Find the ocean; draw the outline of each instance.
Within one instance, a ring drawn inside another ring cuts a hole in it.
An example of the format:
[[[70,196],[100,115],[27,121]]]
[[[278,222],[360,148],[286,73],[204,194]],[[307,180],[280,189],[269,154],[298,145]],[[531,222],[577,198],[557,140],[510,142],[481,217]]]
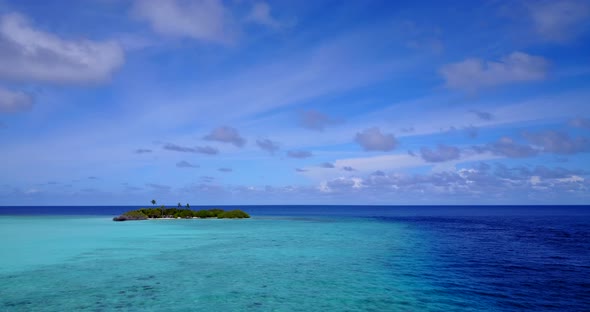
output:
[[[251,220],[160,220],[113,222],[112,217],[137,207],[0,207],[0,311],[524,311],[590,311],[590,206],[429,206],[245,206],[240,208],[251,214]]]

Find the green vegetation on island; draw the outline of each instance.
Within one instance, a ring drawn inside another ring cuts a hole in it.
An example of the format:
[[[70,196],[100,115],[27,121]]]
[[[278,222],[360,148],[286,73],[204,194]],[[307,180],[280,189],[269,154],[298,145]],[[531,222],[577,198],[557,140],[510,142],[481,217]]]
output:
[[[178,208],[167,208],[164,206],[157,208],[141,208],[137,210],[129,211],[117,217],[113,218],[114,221],[144,220],[153,219],[163,219],[161,218],[173,219],[182,218],[180,219],[203,218],[231,219],[240,218],[250,218],[250,216],[245,212],[241,210],[237,210],[225,211],[221,209],[195,210],[188,209],[189,205],[187,204],[187,209],[180,208],[181,204]],[[154,205],[156,200],[151,200]]]

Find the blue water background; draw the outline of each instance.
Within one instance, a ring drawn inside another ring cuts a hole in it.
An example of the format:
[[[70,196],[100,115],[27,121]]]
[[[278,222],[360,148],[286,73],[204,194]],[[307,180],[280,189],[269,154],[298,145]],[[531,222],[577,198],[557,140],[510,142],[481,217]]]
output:
[[[433,206],[380,207],[372,206],[242,206],[254,218],[246,220],[159,220],[117,223],[111,221],[112,216],[137,207],[0,207],[0,235],[4,240],[0,246],[0,311],[524,311],[587,311],[590,306],[590,206],[530,206]]]

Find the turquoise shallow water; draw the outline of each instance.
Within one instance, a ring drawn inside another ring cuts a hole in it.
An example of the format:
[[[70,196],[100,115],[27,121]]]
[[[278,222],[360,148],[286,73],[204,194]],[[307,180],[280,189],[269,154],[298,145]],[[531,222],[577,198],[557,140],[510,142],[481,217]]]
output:
[[[255,217],[247,220],[159,220],[117,223],[107,216],[0,216],[0,236],[4,238],[0,248],[0,311],[467,311],[502,311],[527,309],[565,311],[582,311],[590,296],[587,279],[590,268],[587,219],[505,218],[392,217],[278,216]]]
[[[11,310],[62,311],[66,310],[89,311],[105,310],[234,311],[320,311],[350,309],[379,310],[401,307],[441,308],[448,305],[419,295],[434,290],[411,273],[420,264],[428,263],[426,255],[419,252],[420,237],[405,226],[354,219],[314,218],[258,218],[247,220],[163,220],[140,222],[115,223],[104,217],[1,217],[0,236],[11,239],[1,247],[2,298],[0,303]],[[399,259],[400,270],[393,276],[387,263],[392,257]]]

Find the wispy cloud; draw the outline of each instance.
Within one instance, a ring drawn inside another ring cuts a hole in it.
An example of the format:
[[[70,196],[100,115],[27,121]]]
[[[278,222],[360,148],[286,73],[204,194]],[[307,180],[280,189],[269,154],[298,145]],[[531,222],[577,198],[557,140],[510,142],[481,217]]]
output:
[[[147,21],[155,32],[165,36],[181,38],[184,37],[209,42],[228,44],[235,40],[236,32],[234,22],[231,13],[224,5],[223,1],[219,0],[208,0],[188,1],[166,0],[157,1],[145,0],[136,0],[133,9],[133,14],[140,19]]]
[[[237,147],[243,147],[247,140],[240,136],[239,132],[236,129],[231,127],[224,126],[220,127],[214,129],[207,135],[202,138],[210,141],[215,141],[224,143],[228,143],[232,144]]]
[[[267,151],[271,154],[273,154],[280,149],[279,143],[268,139],[258,139],[256,142],[257,146],[263,150]]]
[[[154,109],[143,118],[149,119],[165,116],[175,119],[179,124],[193,124],[196,119],[204,123],[209,123],[213,120],[229,123],[281,108],[285,108],[329,94],[337,94],[350,91],[382,79],[396,77],[415,64],[417,57],[405,57],[402,63],[399,58],[391,57],[375,62],[373,57],[375,53],[370,47],[372,43],[381,42],[381,37],[376,36],[374,29],[336,36],[319,44],[307,45],[303,50],[285,54],[270,60],[262,65],[247,67],[243,70],[233,71],[221,81],[213,80],[192,86],[189,91],[171,95],[170,93],[156,94],[144,102]],[[159,103],[172,100],[176,105],[164,108]],[[292,72],[297,74],[284,77],[284,72]],[[205,103],[224,103],[224,105],[209,105]],[[225,108],[231,106],[231,111]],[[279,75],[284,78],[276,79]]]
[[[535,31],[544,39],[548,41],[559,42],[561,43],[566,42],[587,31],[588,21],[590,17],[590,2],[583,0],[573,0],[551,1],[529,1],[525,6],[533,23]]]
[[[532,81],[536,81],[545,79],[548,66],[548,62],[542,57],[534,56],[521,52],[514,52],[498,61],[485,61],[480,59],[474,58],[467,59],[463,61],[446,65],[441,68],[440,72],[443,77],[448,88],[464,90],[472,92],[482,88],[491,87],[505,84]]]
[[[312,110],[305,111],[299,112],[299,122],[302,127],[313,130],[322,131],[328,126],[337,123],[337,121],[327,115],[317,111]]]
[[[494,142],[482,147],[474,147],[475,150],[479,152],[490,152],[494,154],[511,158],[523,158],[535,156],[539,153],[537,150],[528,145],[520,144],[516,142],[511,138],[507,137],[501,137],[498,141]]]
[[[569,125],[574,127],[586,129],[590,129],[590,119],[578,117],[571,120],[570,119]]]
[[[218,149],[208,146],[197,146],[196,148],[195,146],[196,153],[211,155],[214,155],[219,153]]]
[[[525,133],[525,138],[535,145],[539,147],[543,152],[559,154],[572,154],[586,152],[590,152],[590,139],[586,137],[572,137],[568,134],[564,132],[552,131],[543,131],[545,132],[531,133]]]
[[[287,152],[287,156],[291,158],[296,158],[300,159],[312,157],[313,155],[312,153],[308,151],[298,150],[292,150]]]
[[[253,4],[251,10],[246,19],[248,21],[273,28],[280,28],[282,25],[277,19],[272,16],[271,11],[269,4],[263,1],[258,1]]]
[[[183,160],[183,161],[178,162],[176,163],[176,167],[181,168],[199,168],[199,166],[198,165],[194,165],[188,162]]]
[[[479,129],[476,127],[472,126],[468,126],[468,127],[463,128],[463,130],[467,137],[473,139],[477,138],[479,133]]]
[[[190,153],[198,153],[202,154],[213,155],[218,154],[219,151],[215,148],[207,146],[201,147],[200,146],[194,147],[190,147],[182,146],[171,143],[166,143],[163,145],[163,149],[172,151]]]
[[[196,151],[196,149],[194,148],[182,146],[171,143],[166,143],[165,145],[164,143],[163,149],[173,151],[182,152],[195,153]]]
[[[26,111],[30,110],[32,108],[34,100],[32,96],[24,92],[20,91],[15,91],[8,89],[4,88],[0,86],[0,113],[12,113]]]
[[[214,177],[208,176],[201,176],[200,179],[202,182],[207,183],[212,183],[215,179]]]
[[[338,159],[333,162],[336,168],[348,168],[353,170],[345,170],[356,175],[369,174],[377,171],[401,173],[413,168],[429,168],[433,171],[437,172],[449,170],[460,164],[503,158],[488,151],[482,151],[478,153],[470,151],[466,152],[461,152],[461,157],[457,159],[450,159],[446,161],[434,162],[429,162],[420,157],[413,156],[406,154],[393,154],[365,157],[344,158]],[[338,177],[342,176],[342,171],[338,170],[327,170],[312,166],[302,168],[308,171],[303,173],[312,180],[319,181]]]
[[[471,110],[468,112],[472,113],[480,119],[485,121],[489,121],[493,119],[493,114],[489,112],[475,110]]]
[[[125,191],[130,191],[134,192],[136,191],[140,191],[144,190],[143,188],[134,186],[132,186],[128,185],[124,187]]]
[[[460,150],[456,147],[439,144],[436,149],[432,149],[424,147],[420,149],[421,156],[425,161],[430,162],[442,162],[451,160],[455,160],[460,158],[461,154]]]
[[[27,18],[17,13],[11,13],[0,16],[0,47],[2,47],[0,57],[0,78],[16,81],[36,81],[54,83],[64,83],[73,84],[102,82],[110,79],[115,70],[119,68],[125,61],[124,53],[121,47],[114,41],[66,40],[55,35],[33,27]]]
[[[167,185],[157,184],[153,183],[149,183],[145,185],[155,190],[161,192],[169,192],[171,189],[171,187]]]
[[[141,149],[137,149],[134,151],[136,154],[140,154],[150,153],[154,152],[150,149],[146,149],[140,148]]]

